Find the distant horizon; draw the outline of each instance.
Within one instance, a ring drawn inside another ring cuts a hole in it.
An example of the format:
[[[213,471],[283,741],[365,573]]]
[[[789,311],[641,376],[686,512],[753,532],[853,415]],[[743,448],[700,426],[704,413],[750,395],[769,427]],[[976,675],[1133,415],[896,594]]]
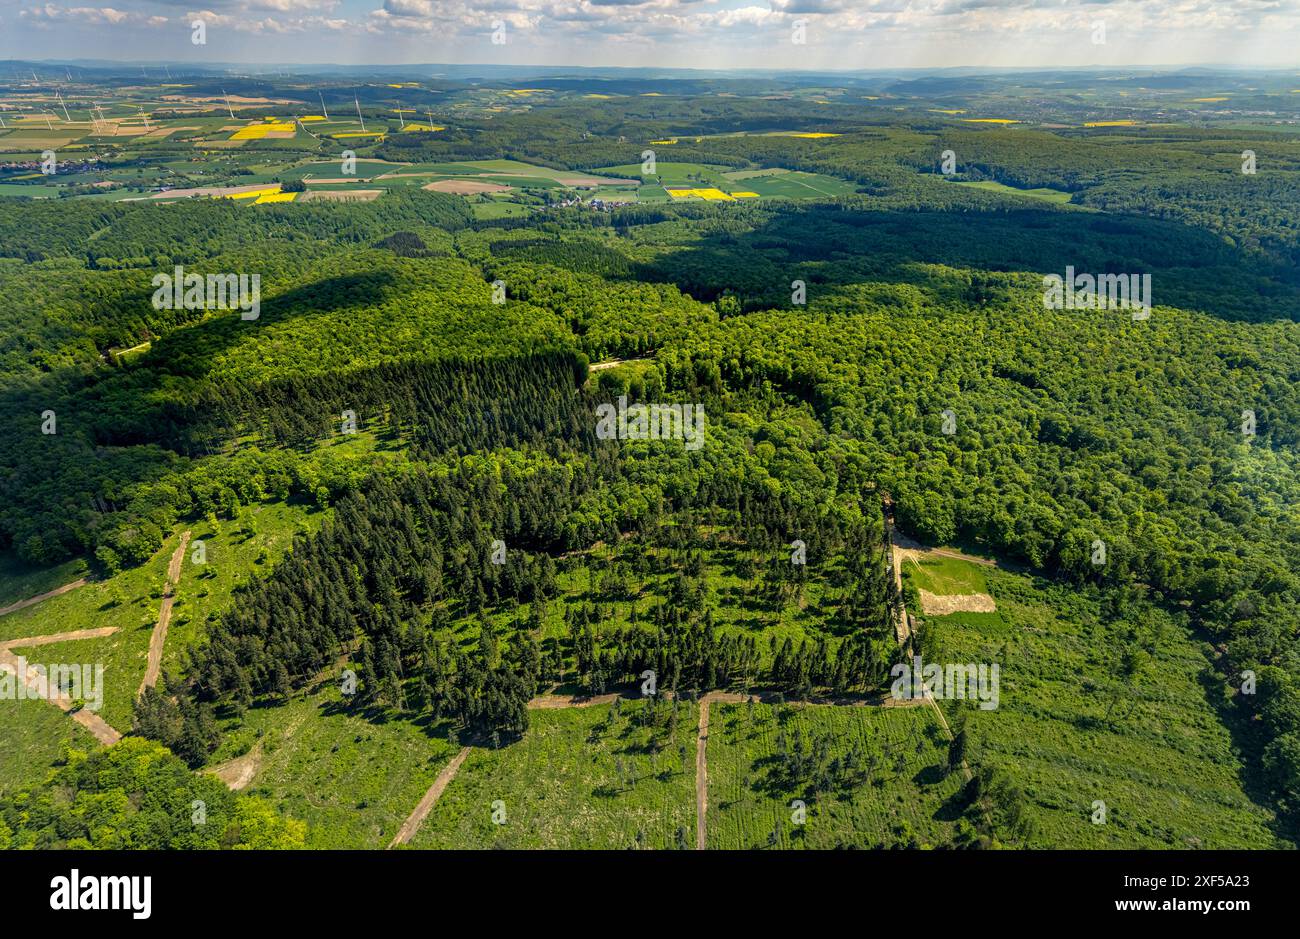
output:
[[[619,66],[556,65],[547,63],[437,62],[379,63],[240,61],[189,62],[166,59],[116,59],[66,57],[0,59],[0,69],[49,68],[106,71],[140,69],[158,71],[169,70],[173,76],[244,72],[251,76],[298,75],[317,77],[332,75],[434,73],[427,76],[455,81],[519,79],[533,74],[550,78],[599,79],[603,77],[623,79],[646,78],[720,80],[799,78],[870,79],[904,76],[931,77],[1062,73],[1115,75],[1147,73],[1165,75],[1189,73],[1282,76],[1296,70],[1289,67],[1194,63],[1123,65],[1026,65],[1010,66],[984,65],[906,66],[851,69],[731,66],[727,67]]]
[[[1232,71],[1253,73],[1296,71],[1300,79],[1300,66],[1259,66],[1198,62],[1119,65],[1101,64],[1059,65],[916,65],[870,68],[816,68],[732,66],[702,67],[680,66],[633,66],[556,64],[540,62],[454,62],[420,61],[398,63],[370,62],[349,63],[323,60],[301,61],[216,61],[197,63],[171,59],[121,59],[78,57],[54,57],[50,58],[13,58],[0,60],[0,66],[24,64],[58,66],[156,68],[168,67],[209,70],[229,67],[279,69],[298,67],[351,69],[382,68],[420,69],[426,68],[485,69],[537,69],[603,72],[644,72],[648,71],[753,74],[807,74],[870,75],[903,72],[941,72],[964,71],[995,72],[1178,71],[1202,70],[1211,72]]]
[[[102,58],[102,49],[112,49],[114,62],[171,62],[356,67],[505,64],[528,68],[572,66],[575,60],[588,67],[744,70],[759,62],[769,71],[854,72],[864,69],[991,68],[1107,68],[1180,68],[1215,60],[1224,68],[1288,69],[1300,67],[1300,0],[1225,5],[1209,0],[1127,0],[1099,4],[1084,0],[474,0],[200,0],[118,0],[111,6],[80,6],[66,1],[0,0],[0,58],[55,61]]]

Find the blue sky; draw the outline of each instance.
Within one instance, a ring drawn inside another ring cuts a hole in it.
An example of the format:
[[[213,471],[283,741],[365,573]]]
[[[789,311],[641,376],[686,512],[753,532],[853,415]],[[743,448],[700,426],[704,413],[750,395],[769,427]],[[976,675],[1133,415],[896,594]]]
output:
[[[1300,0],[1129,0],[1112,3],[1077,0],[578,0],[113,0],[100,6],[93,0],[0,0],[0,58],[104,58],[137,61],[378,64],[382,63],[477,63],[684,67],[867,68],[878,67],[1103,65],[1110,66],[1207,64],[1300,68]],[[193,44],[191,23],[205,22],[206,44]]]

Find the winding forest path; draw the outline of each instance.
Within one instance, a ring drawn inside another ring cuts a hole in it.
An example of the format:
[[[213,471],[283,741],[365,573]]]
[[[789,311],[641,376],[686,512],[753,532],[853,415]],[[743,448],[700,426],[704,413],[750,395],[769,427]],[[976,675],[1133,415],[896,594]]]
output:
[[[184,554],[191,536],[191,531],[187,530],[182,533],[180,542],[169,562],[165,589],[160,608],[158,620],[150,640],[146,671],[136,696],[143,694],[145,689],[155,687],[161,670],[161,661],[169,623],[175,599],[175,589],[180,577]]]
[[[73,582],[37,596],[13,603],[0,609],[0,617],[36,604],[48,599],[61,595],[88,583],[88,578],[81,578]]]
[[[452,780],[467,757],[471,748],[467,746],[462,748],[459,752],[440,773],[415,808],[404,822],[388,846],[389,850],[409,842]]]

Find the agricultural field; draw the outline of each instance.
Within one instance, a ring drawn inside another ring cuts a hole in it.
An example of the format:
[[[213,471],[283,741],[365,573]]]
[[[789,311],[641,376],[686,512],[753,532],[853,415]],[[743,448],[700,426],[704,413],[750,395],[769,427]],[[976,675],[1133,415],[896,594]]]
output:
[[[637,190],[638,201],[662,201],[677,198],[725,201],[767,198],[810,199],[850,195],[857,191],[857,187],[848,181],[821,174],[778,168],[765,170],[731,171],[727,166],[674,162],[658,160],[653,174],[643,175],[639,163],[605,167],[598,172],[619,176],[635,177],[644,180]],[[674,190],[681,191],[682,195],[674,197]]]

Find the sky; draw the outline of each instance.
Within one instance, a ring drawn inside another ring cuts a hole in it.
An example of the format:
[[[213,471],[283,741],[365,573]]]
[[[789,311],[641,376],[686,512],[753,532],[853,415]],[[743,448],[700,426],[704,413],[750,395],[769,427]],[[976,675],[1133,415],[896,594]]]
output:
[[[731,68],[852,69],[958,66],[992,67],[1217,65],[1300,68],[1300,0],[875,0],[112,0],[112,5],[84,5],[87,0],[0,0],[0,59],[112,59],[132,62],[302,64],[407,64],[426,63]]]

